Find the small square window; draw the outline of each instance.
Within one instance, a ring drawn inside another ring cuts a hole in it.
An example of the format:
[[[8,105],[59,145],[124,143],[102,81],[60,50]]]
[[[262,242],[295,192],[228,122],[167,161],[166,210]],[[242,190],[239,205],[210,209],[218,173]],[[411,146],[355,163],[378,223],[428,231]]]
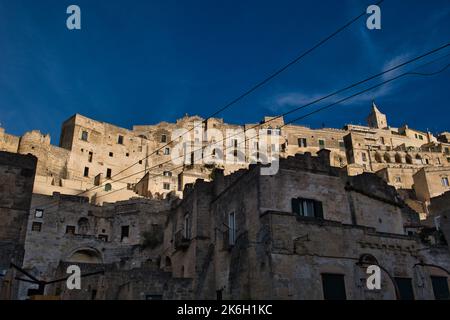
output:
[[[129,157],[129,153],[126,153],[126,157]]]
[[[81,140],[86,141],[88,140],[88,132],[86,131],[82,131],[81,136]]]
[[[109,157],[113,157],[113,152],[109,152]]]
[[[102,241],[107,242],[108,240],[108,235],[103,234],[99,234],[101,235],[98,235],[98,239]]]
[[[164,171],[163,174],[163,175],[167,177],[171,177],[172,176],[172,172],[168,171]]]
[[[43,209],[35,209],[35,218],[41,218],[43,217],[44,211]]]
[[[42,227],[42,223],[40,222],[33,222],[32,225],[32,231],[40,232]]]
[[[68,226],[70,225],[66,226],[66,234],[70,234],[74,235],[75,233],[75,226]]]
[[[324,149],[325,147],[325,140],[321,139],[319,139],[319,147],[320,149]]]

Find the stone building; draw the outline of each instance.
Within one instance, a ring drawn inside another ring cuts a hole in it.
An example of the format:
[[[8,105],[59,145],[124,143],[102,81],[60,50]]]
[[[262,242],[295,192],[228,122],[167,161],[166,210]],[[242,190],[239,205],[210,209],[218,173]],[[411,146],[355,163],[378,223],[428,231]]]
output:
[[[59,194],[55,192],[52,196],[40,195],[34,195],[29,214],[23,269],[42,280],[49,281],[54,279],[60,265],[64,263],[104,265],[117,265],[117,271],[133,269],[151,265],[158,265],[159,253],[158,248],[162,243],[163,231],[167,213],[171,205],[170,199],[161,200],[139,199],[132,199],[102,206],[90,204],[86,197]],[[25,283],[21,284],[21,297],[25,298],[29,289],[35,289],[35,285]]]
[[[162,122],[154,125],[136,125],[130,130],[95,120],[76,114],[63,123],[59,146],[52,145],[49,136],[37,131],[28,132],[20,137],[9,135],[0,128],[0,150],[24,154],[31,153],[39,158],[33,193],[51,195],[55,192],[74,195],[83,195],[98,204],[123,200],[138,196],[162,198],[173,192],[181,198],[183,187],[199,178],[209,181],[213,168],[221,168],[228,174],[260,161],[270,161],[267,157],[275,149],[278,156],[283,158],[300,153],[310,152],[314,154],[325,148],[331,151],[330,164],[336,167],[345,167],[350,175],[372,172],[376,173],[394,187],[412,191],[401,194],[408,196],[414,208],[419,208],[422,215],[426,215],[425,204],[414,195],[414,190],[419,190],[423,186],[415,186],[413,177],[421,168],[441,168],[450,164],[450,135],[444,132],[437,138],[430,133],[412,129],[407,126],[396,128],[389,126],[386,115],[373,103],[371,113],[367,119],[368,126],[347,125],[342,129],[321,128],[313,129],[298,125],[285,123],[283,117],[266,117],[259,123],[237,125],[224,123],[223,119],[213,118],[206,120],[197,116],[186,116],[173,123]],[[257,127],[264,131],[266,136],[277,137],[276,143],[265,143],[260,133],[249,134]],[[175,157],[179,159],[181,165],[171,160]],[[233,161],[220,161],[229,158]]]
[[[285,123],[283,117],[266,117],[259,123],[240,125],[228,124],[217,118],[206,119],[187,115],[173,123],[135,126],[129,130],[76,114],[63,123],[59,146],[52,145],[49,136],[35,130],[18,137],[6,133],[0,127],[0,150],[21,154],[34,154],[36,173],[29,176],[26,185],[18,179],[20,187],[29,188],[19,196],[32,201],[19,223],[3,228],[16,234],[18,226],[26,232],[25,251],[17,260],[26,272],[46,283],[42,288],[25,281],[20,283],[19,297],[23,299],[38,292],[64,299],[167,299],[191,298],[212,299],[327,299],[336,298],[359,299],[388,299],[403,298],[430,299],[448,297],[448,274],[450,259],[444,228],[436,225],[433,218],[444,216],[450,157],[450,134],[444,132],[437,138],[430,133],[412,129],[407,126],[396,128],[389,126],[387,116],[373,103],[367,126],[349,124],[342,129],[325,128],[313,129],[299,125]],[[82,290],[67,290],[63,282],[47,283],[64,276],[70,264],[79,265],[85,275]],[[377,264],[382,270],[382,290],[367,290],[365,267]],[[17,189],[0,188],[0,199],[9,199]],[[276,163],[278,170],[266,176],[260,173]],[[8,168],[5,173],[18,175],[19,171]]]
[[[349,177],[344,169],[330,167],[329,150],[321,150],[317,158],[308,153],[281,160],[279,173],[272,176],[260,175],[261,165],[252,165],[249,170],[240,170],[228,176],[217,170],[212,182],[197,181],[194,186],[185,188],[183,200],[171,211],[166,227],[161,262],[163,267],[170,267],[175,277],[193,278],[194,297],[204,299],[328,299],[336,298],[359,299],[430,299],[448,297],[448,274],[443,270],[449,270],[450,260],[447,246],[437,243],[431,245],[421,241],[419,216],[405,204],[394,188],[372,173]],[[365,269],[370,264],[378,265],[383,269],[381,290],[368,290],[365,283],[367,276]]]
[[[418,200],[425,202],[429,202],[431,198],[436,197],[446,192],[450,191],[450,166],[445,166],[443,167],[429,167],[423,168],[416,172],[413,177],[414,183],[414,189]]]
[[[17,272],[10,266],[11,262],[18,266],[22,266],[24,255],[25,236],[27,229],[28,211],[29,213],[37,161],[36,157],[29,155],[22,155],[6,152],[0,152],[0,261],[0,299],[16,299],[18,287],[17,282],[13,280]]]

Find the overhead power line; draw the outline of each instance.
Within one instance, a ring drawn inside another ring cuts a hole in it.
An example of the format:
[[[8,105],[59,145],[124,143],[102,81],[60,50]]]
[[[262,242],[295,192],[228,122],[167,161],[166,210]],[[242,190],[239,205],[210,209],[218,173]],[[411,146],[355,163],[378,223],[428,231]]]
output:
[[[444,71],[448,68],[449,64],[443,69],[433,73],[407,72],[382,82],[374,86],[370,87],[338,101],[326,106],[294,119],[284,124],[280,128],[324,110],[328,109],[336,105],[372,90],[390,82],[397,80],[407,75],[430,76],[435,75]],[[441,46],[426,53],[418,56],[405,62],[401,63],[378,74],[357,82],[342,89],[336,91],[332,94],[327,95],[324,97],[330,97],[356,86],[356,84],[361,84],[392,71],[442,50],[450,46],[450,42],[445,45]],[[165,164],[170,162],[174,159],[170,159],[145,170],[143,170],[116,180],[109,180],[106,182],[111,183],[118,182],[144,172],[160,167]],[[300,107],[295,108],[283,114],[288,114],[306,107],[323,100],[323,97]],[[416,68],[414,70],[433,63],[443,58],[444,57],[439,57]],[[276,119],[277,118],[272,118],[265,122],[254,126],[250,129],[262,126]],[[83,193],[102,187],[102,185],[100,185],[82,192]],[[185,166],[185,164],[182,165],[167,171],[172,172],[177,169]],[[194,152],[203,150],[203,146],[198,149],[191,152]],[[250,139],[257,137],[257,136],[243,140],[244,143]],[[185,155],[181,155],[175,159],[185,157]],[[226,140],[223,139],[215,143],[217,143]],[[106,196],[107,194],[99,196],[99,197]],[[229,149],[227,147],[222,150]],[[226,138],[233,137],[231,136]],[[126,188],[122,188],[121,190]]]
[[[171,140],[162,146],[156,149],[141,159],[111,177],[112,178],[116,177],[126,171],[158,152],[162,150],[173,142],[204,124],[210,119],[216,116],[251,94],[297,63],[305,57],[340,33],[367,14],[365,10],[327,36],[312,47],[295,57],[295,58],[266,77],[223,106],[219,108],[205,119],[204,119],[200,125],[194,126],[176,138]],[[376,5],[380,5],[385,0],[381,0],[376,3]]]

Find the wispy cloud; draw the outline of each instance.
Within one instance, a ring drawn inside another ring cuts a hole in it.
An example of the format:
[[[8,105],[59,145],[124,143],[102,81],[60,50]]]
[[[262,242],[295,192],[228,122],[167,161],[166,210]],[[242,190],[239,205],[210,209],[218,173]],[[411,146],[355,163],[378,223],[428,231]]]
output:
[[[295,107],[303,106],[331,93],[329,92],[314,92],[316,93],[297,91],[299,92],[289,92],[278,94],[270,98],[267,103],[269,110],[276,112],[283,112]],[[345,101],[345,105],[355,105],[363,103],[369,103],[373,100],[381,99],[393,93],[399,84],[394,82],[391,82],[372,90]],[[381,82],[388,80],[406,71],[405,68],[400,68],[385,74],[379,78],[367,84],[345,92],[324,101],[320,103],[330,103],[337,101],[357,92]],[[400,54],[386,61],[380,71],[387,70],[409,59],[414,56],[414,52],[409,52]],[[342,84],[342,86],[349,85],[348,84]]]

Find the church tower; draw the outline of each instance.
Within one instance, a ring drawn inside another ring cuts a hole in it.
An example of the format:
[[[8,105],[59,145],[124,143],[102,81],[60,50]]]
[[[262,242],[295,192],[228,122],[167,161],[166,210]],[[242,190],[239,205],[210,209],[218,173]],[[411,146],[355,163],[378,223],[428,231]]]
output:
[[[368,126],[372,128],[385,129],[388,127],[387,122],[387,118],[385,114],[381,113],[374,101],[372,103],[372,110],[367,119]]]

